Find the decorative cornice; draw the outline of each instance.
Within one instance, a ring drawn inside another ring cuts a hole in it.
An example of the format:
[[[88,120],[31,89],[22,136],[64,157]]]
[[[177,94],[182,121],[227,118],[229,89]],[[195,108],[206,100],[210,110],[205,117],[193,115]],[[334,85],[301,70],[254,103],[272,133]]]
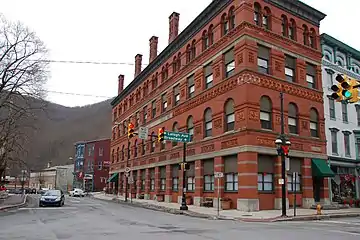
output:
[[[298,0],[263,0],[266,2],[271,4],[296,16],[306,21],[311,23],[316,26],[320,26],[320,21],[323,20],[326,16],[327,15],[323,13]]]
[[[339,129],[335,127],[332,127],[328,129],[332,132],[336,132],[341,131]]]
[[[340,72],[338,73],[344,74],[352,78],[356,79],[360,79],[359,75],[357,75],[354,73],[335,64],[327,60],[323,59],[322,60],[322,66],[324,67],[333,69],[336,72]]]
[[[336,72],[332,70],[333,69],[325,68],[325,71],[330,74],[334,74]]]
[[[347,130],[343,130],[342,133],[346,135],[350,135],[353,133],[351,131]]]
[[[111,102],[112,107],[119,102],[126,96],[133,91],[152,73],[158,69],[167,60],[190,40],[209,22],[215,17],[233,1],[231,0],[213,0],[207,8],[203,11],[181,32],[179,36],[160,53],[140,74]]]
[[[351,57],[357,60],[358,61],[360,61],[360,51],[357,50],[344,43],[325,33],[324,33],[320,35],[321,40],[323,44],[323,45],[327,45],[346,54],[351,54]]]

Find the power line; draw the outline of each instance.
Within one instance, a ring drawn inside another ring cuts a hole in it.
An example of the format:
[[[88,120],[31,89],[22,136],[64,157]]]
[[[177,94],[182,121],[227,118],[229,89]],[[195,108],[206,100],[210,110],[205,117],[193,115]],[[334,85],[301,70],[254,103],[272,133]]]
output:
[[[66,92],[56,91],[48,90],[44,90],[45,92],[58,94],[67,95],[79,96],[90,97],[102,98],[106,98],[109,99],[114,97],[104,96],[98,95],[88,94],[74,93]]]

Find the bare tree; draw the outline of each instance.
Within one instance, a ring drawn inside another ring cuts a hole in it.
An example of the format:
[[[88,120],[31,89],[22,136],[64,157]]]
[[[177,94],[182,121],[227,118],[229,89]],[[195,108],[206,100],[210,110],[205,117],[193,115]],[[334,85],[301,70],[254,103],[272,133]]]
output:
[[[8,162],[25,164],[26,154],[26,150],[27,134],[36,130],[36,111],[44,109],[45,101],[42,100],[45,97],[44,86],[47,80],[48,74],[48,62],[46,58],[48,54],[47,48],[37,35],[20,22],[13,22],[7,21],[3,15],[0,15],[0,119],[0,176],[2,176]]]

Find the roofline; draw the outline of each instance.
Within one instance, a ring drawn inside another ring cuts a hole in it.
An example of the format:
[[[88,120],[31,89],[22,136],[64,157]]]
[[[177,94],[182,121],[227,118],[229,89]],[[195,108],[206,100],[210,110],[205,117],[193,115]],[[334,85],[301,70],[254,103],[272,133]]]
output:
[[[109,140],[112,140],[109,138],[99,138],[101,139],[90,140],[84,141],[86,140],[82,141],[79,141],[74,143],[74,146],[81,144],[84,144],[97,142]]]
[[[166,61],[175,53],[197,34],[201,29],[215,17],[225,8],[233,1],[231,0],[213,0],[173,41],[134,79],[111,103],[111,105],[113,108],[125,97],[133,91],[150,75],[160,67],[162,63]]]
[[[353,58],[354,58],[359,61],[360,61],[360,51],[357,50],[341,41],[325,33],[324,33],[320,35],[322,45],[324,44],[333,47],[337,47],[341,50],[343,51],[351,54]]]

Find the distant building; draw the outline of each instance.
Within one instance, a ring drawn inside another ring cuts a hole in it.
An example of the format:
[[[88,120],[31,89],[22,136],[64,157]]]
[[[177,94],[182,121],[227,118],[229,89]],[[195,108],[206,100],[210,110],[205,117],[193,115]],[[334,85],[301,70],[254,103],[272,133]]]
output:
[[[30,182],[29,184],[30,188],[34,188],[38,189],[45,188],[54,189],[58,189],[66,192],[72,189],[73,185],[73,165],[54,166],[46,168],[40,171],[30,173]]]
[[[329,157],[329,163],[333,171],[336,175],[331,181],[332,200],[341,202],[341,198],[348,197],[359,198],[359,177],[360,159],[360,104],[349,104],[337,102],[327,96],[332,94],[331,86],[339,83],[335,79],[338,74],[346,75],[359,81],[360,79],[360,52],[340,41],[326,34],[322,34],[321,38],[323,58],[322,61],[322,77],[324,92],[325,131],[327,142],[327,153]]]
[[[75,143],[75,149],[76,149],[74,165],[74,187],[80,188],[84,189],[88,191],[100,191],[106,186],[106,182],[109,175],[110,153],[110,139],[97,139],[99,140],[84,141]]]

